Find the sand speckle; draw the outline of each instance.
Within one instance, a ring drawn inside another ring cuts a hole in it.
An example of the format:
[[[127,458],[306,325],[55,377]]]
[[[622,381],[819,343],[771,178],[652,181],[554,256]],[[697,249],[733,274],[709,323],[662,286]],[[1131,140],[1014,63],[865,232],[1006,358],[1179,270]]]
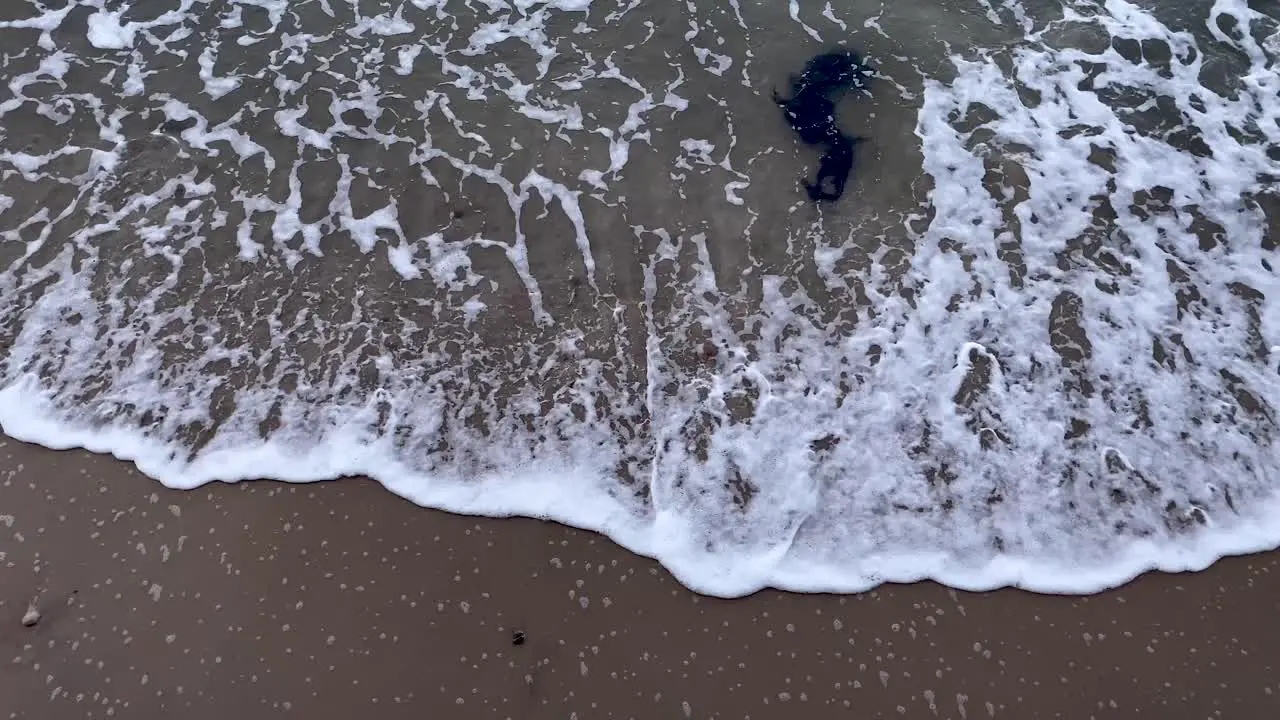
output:
[[[36,600],[32,600],[29,604],[21,620],[21,624],[25,627],[32,627],[39,623],[41,616]]]

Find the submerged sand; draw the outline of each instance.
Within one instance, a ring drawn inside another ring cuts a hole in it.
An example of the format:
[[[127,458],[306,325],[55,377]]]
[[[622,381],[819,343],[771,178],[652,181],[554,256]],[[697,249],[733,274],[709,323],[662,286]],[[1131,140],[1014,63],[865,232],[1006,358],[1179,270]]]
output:
[[[1200,574],[1150,575],[1096,596],[1062,597],[1019,592],[967,593],[928,583],[844,596],[761,593],[733,601],[698,596],[652,560],[628,553],[600,535],[533,520],[464,517],[419,508],[366,479],[299,485],[262,481],[174,492],[114,458],[0,441],[0,718],[394,718],[951,718],[1126,718],[1258,720],[1280,716],[1280,647],[1267,631],[1280,609],[1280,553],[1223,560]],[[186,99],[193,117],[180,119],[130,99],[117,182],[101,191],[106,210],[134,224],[102,243],[76,236],[91,217],[71,210],[34,253],[30,268],[52,267],[71,236],[102,270],[86,288],[119,298],[128,322],[168,311],[192,334],[187,309],[218,330],[195,340],[247,346],[245,365],[209,398],[217,422],[230,412],[226,393],[261,369],[285,396],[336,391],[335,375],[361,393],[376,383],[381,355],[412,368],[434,346],[443,367],[487,372],[499,401],[518,389],[557,338],[535,323],[534,299],[507,254],[519,221],[541,310],[573,330],[629,393],[643,391],[645,268],[654,272],[653,306],[671,306],[704,264],[719,285],[733,287],[750,271],[784,275],[806,290],[832,327],[851,326],[868,290],[857,280],[834,292],[822,272],[857,273],[876,262],[900,273],[909,257],[904,220],[928,191],[914,128],[924,76],[946,75],[948,53],[1014,42],[1022,31],[959,4],[884,6],[846,1],[860,48],[880,61],[881,85],[842,119],[849,131],[872,137],[846,204],[818,211],[796,189],[812,166],[767,98],[771,89],[822,47],[778,2],[752,8],[754,35],[738,34],[733,16],[688,4],[719,52],[754,59],[739,83],[702,70],[679,6],[641,9],[603,39],[584,38],[576,51],[600,57],[626,42],[634,52],[624,64],[655,91],[677,81],[692,110],[651,107],[653,129],[603,195],[580,202],[598,285],[593,287],[565,205],[535,197],[519,208],[461,161],[492,142],[511,182],[535,169],[562,182],[610,163],[606,135],[561,144],[534,118],[503,124],[433,68],[383,76],[390,115],[381,124],[357,111],[329,118],[318,101],[301,123],[329,133],[342,161],[280,134],[274,111],[300,99],[243,70],[261,68],[271,45],[223,43],[218,72],[243,74],[236,89],[215,98],[194,84],[198,55],[156,65],[147,87]],[[374,233],[375,253],[352,242],[355,232],[328,232],[323,255],[309,255],[299,237],[274,230],[272,213],[239,206],[225,223],[211,216],[236,192],[296,209],[304,225],[325,216],[348,169],[357,169],[338,215],[363,218],[394,196],[405,239]],[[447,336],[466,313],[453,271],[404,276],[391,247],[435,233],[464,250],[485,315],[456,340]],[[23,224],[46,207],[61,213],[77,200],[62,184],[14,177],[4,187],[15,203],[0,227],[24,242],[0,246],[0,267],[7,267],[43,227]],[[55,124],[30,102],[5,115],[5,131],[33,154],[98,142],[96,124]],[[673,324],[664,339],[671,366],[696,378],[725,356],[696,325]],[[196,115],[238,127],[266,149],[241,161],[194,146]],[[115,65],[89,64],[23,91],[44,98],[71,90],[102,94]],[[706,238],[684,271],[656,263],[655,221]],[[639,93],[621,85],[583,94],[585,108],[602,125],[622,125]],[[190,248],[189,275],[140,262],[151,225],[167,227],[166,243]],[[38,30],[9,30],[10,77],[35,71]],[[191,358],[200,344],[166,343],[162,369],[204,380],[212,373]],[[350,38],[336,37],[312,50],[346,74],[367,56]],[[53,37],[85,57],[88,7],[73,12]],[[442,155],[424,161],[372,137],[390,127],[421,150],[432,132]],[[255,294],[272,299],[293,330],[273,331],[245,311]],[[1088,349],[1074,320],[1060,334],[1080,348],[1055,350],[1072,373]],[[468,455],[445,443],[423,454],[465,476]],[[299,26],[325,29],[334,23],[316,4],[299,8]],[[317,97],[353,86],[319,72],[307,91]],[[179,233],[165,213],[209,201]],[[150,217],[120,208],[146,192],[158,198]],[[158,305],[138,302],[171,274],[176,284]],[[618,431],[650,433],[646,416],[618,420]],[[0,349],[9,351],[21,324],[0,322]],[[180,439],[198,447],[212,428],[193,424]],[[246,33],[263,31],[270,17],[246,10]],[[733,149],[711,163],[696,138]],[[458,134],[456,123],[486,128],[484,142]],[[577,376],[550,372],[539,383],[569,386]],[[165,2],[136,2],[139,17],[167,9]],[[296,164],[300,190],[294,208],[286,175]],[[195,24],[214,35],[223,19],[210,13]],[[430,95],[441,103],[429,116],[413,103]],[[459,373],[455,396],[482,386]],[[255,247],[266,255],[254,266],[238,255]],[[262,420],[263,433],[280,429],[277,411]],[[301,79],[319,60],[284,68]],[[747,305],[759,301],[759,286],[742,290]],[[671,158],[689,165],[677,184]],[[417,165],[430,168],[441,184],[428,184]],[[454,101],[460,121],[436,111]],[[113,368],[110,352],[84,352]],[[365,0],[355,5],[372,15],[382,4]],[[738,411],[757,398],[745,387]]]

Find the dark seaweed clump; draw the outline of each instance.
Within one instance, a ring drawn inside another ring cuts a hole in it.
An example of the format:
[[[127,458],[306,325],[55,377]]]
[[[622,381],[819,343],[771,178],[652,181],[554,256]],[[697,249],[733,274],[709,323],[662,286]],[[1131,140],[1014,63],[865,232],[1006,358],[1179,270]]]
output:
[[[836,126],[835,104],[840,94],[849,89],[866,90],[871,69],[853,51],[835,51],[816,56],[807,63],[802,73],[791,77],[791,98],[785,99],[774,93],[775,102],[781,107],[788,122],[804,143],[825,148],[819,165],[816,182],[805,184],[812,201],[834,201],[841,197],[855,163],[855,148],[864,138],[847,135]]]

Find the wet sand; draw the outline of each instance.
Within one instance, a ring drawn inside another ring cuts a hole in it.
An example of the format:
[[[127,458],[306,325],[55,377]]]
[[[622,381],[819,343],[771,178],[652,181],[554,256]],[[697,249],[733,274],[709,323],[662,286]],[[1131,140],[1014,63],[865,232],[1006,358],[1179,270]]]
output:
[[[440,47],[498,79],[484,103],[437,61],[390,60],[396,42],[345,33],[385,7],[367,0],[331,13],[295,2],[280,34],[267,8],[205,12],[162,54],[149,39],[130,55],[148,95],[125,95],[125,61],[87,44],[89,6],[75,9],[49,37],[87,62],[3,91],[29,98],[3,115],[10,144],[41,155],[65,146],[82,150],[43,177],[10,176],[0,268],[31,251],[8,317],[29,314],[69,242],[95,272],[81,289],[119,302],[96,332],[129,330],[162,352],[157,365],[212,391],[151,408],[92,406],[109,417],[175,418],[203,402],[210,416],[167,439],[201,447],[235,407],[231,388],[267,388],[286,399],[327,400],[467,368],[441,382],[455,417],[472,419],[515,396],[548,406],[580,378],[567,371],[533,379],[529,368],[561,369],[551,348],[580,332],[585,355],[618,376],[605,401],[646,384],[645,270],[650,271],[672,393],[719,361],[708,330],[676,310],[697,266],[742,297],[713,308],[740,325],[761,298],[764,273],[795,279],[833,327],[852,326],[872,260],[899,274],[912,256],[903,222],[928,192],[914,129],[925,77],[943,76],[953,50],[1016,43],[1017,24],[989,25],[976,5],[844,2],[819,43],[783,3],[745,4],[747,19],[690,3],[623,11],[579,38],[568,15],[547,21],[551,37],[568,37],[549,78],[561,80],[617,54],[628,85],[595,68],[579,90],[540,81],[540,103],[580,110],[572,137],[494,89],[530,77],[543,57],[517,43],[461,53],[484,18],[460,11],[462,26],[432,25]],[[1268,632],[1280,607],[1280,554],[1225,560],[1200,575],[1155,575],[1092,597],[1050,597],[1010,590],[976,595],[925,583],[842,597],[765,592],[731,602],[694,595],[655,562],[629,554],[601,536],[532,520],[463,517],[419,508],[367,481],[218,484],[185,493],[169,490],[119,461],[78,451],[61,452],[0,439],[0,718],[515,718],[1070,718],[1280,718],[1280,647]],[[871,137],[846,204],[818,213],[797,189],[812,164],[769,97],[790,72],[844,33],[878,65],[877,91],[847,107],[847,131]],[[99,243],[69,179],[89,167],[88,149],[112,146],[97,120],[57,121],[71,97],[103,97],[120,112],[120,168],[93,196],[124,229]],[[36,368],[72,384],[136,366],[131,344],[111,341],[82,352],[84,362]],[[609,181],[569,204],[523,190],[519,203],[503,192],[531,172],[578,189],[584,168]],[[466,430],[452,430],[408,446],[466,476]],[[3,37],[9,78],[37,71],[39,30],[18,28]],[[706,260],[658,261],[656,229],[705,238]],[[110,392],[90,381],[69,405],[147,400],[128,382]],[[643,449],[657,405],[623,399],[645,413],[613,419]],[[150,250],[156,228],[185,263],[134,262]],[[398,228],[343,229],[382,207],[395,209]],[[264,402],[252,425],[266,434],[280,428],[280,406]],[[81,348],[83,317],[68,310],[55,325]],[[466,260],[453,268],[421,244],[432,236]],[[158,16],[171,2],[134,2],[129,19]],[[619,137],[635,150],[625,165],[607,172]],[[0,322],[0,349],[9,352],[23,324]],[[418,252],[410,273],[393,266],[393,246]],[[314,33],[297,59],[284,35]],[[369,104],[353,79],[369,80],[384,96]],[[47,227],[27,222],[45,209],[66,218]],[[758,390],[742,386],[735,408],[753,407]],[[55,342],[31,357],[68,359]],[[472,326],[469,319],[470,299],[490,309]],[[726,76],[718,54],[743,60]],[[303,225],[317,233],[315,253],[304,243]],[[33,596],[40,618],[23,626]],[[424,7],[406,14],[427,27]],[[144,194],[154,206],[125,207]]]
[[[654,562],[631,555],[599,536],[533,520],[470,518],[421,509],[364,480],[298,485],[261,482],[172,492],[112,458],[0,442],[0,639],[5,655],[0,677],[0,718],[352,718],[757,718],[1194,718],[1257,719],[1280,716],[1280,649],[1269,630],[1280,607],[1280,553],[1228,559],[1197,575],[1148,575],[1124,587],[1089,597],[1039,596],[1012,590],[972,595],[925,583],[837,598],[764,592],[741,600],[717,600],[690,593]],[[41,617],[35,627],[22,627],[29,598],[39,592]]]

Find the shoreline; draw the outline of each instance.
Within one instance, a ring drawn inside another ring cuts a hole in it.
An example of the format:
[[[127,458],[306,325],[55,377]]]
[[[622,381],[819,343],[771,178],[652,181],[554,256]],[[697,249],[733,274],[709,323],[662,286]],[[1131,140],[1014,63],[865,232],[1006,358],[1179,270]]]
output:
[[[502,495],[510,498],[520,488],[539,495],[539,500],[498,513],[477,509],[475,497],[484,496],[484,480],[464,487],[441,483],[421,491],[413,486],[412,470],[389,464],[388,472],[408,479],[383,480],[366,471],[358,458],[367,448],[342,434],[326,443],[329,452],[300,463],[282,455],[268,442],[247,451],[224,450],[203,457],[186,470],[164,454],[164,448],[124,429],[76,431],[36,413],[0,410],[0,438],[60,452],[80,452],[121,462],[161,487],[181,492],[246,483],[282,483],[300,487],[320,483],[367,482],[421,510],[488,520],[521,519],[543,521],[601,536],[630,554],[657,562],[693,593],[730,600],[766,591],[808,594],[852,594],[870,592],[886,584],[934,583],[963,592],[989,592],[1011,589],[1037,594],[1077,597],[1119,589],[1148,574],[1200,573],[1223,560],[1280,550],[1280,530],[1267,529],[1267,518],[1280,518],[1280,497],[1252,515],[1251,519],[1225,530],[1201,529],[1189,544],[1177,538],[1155,543],[1132,539],[1108,566],[1055,565],[1029,556],[1000,555],[981,568],[954,569],[954,557],[939,552],[876,557],[858,582],[817,579],[821,569],[803,565],[771,566],[767,579],[727,577],[731,573],[718,564],[722,557],[706,555],[685,559],[680,552],[654,552],[652,539],[611,521],[627,511],[607,495],[589,496],[580,485],[549,482],[555,473],[532,473],[519,483],[503,478]],[[0,390],[0,407],[46,407],[32,384],[16,383]],[[288,477],[260,478],[249,470],[263,466],[290,471]],[[191,482],[173,482],[172,473],[184,473]],[[749,567],[759,556],[732,559]],[[312,479],[332,469],[332,477]]]
[[[6,439],[0,442],[0,515],[4,515],[3,640],[12,657],[0,685],[11,718],[224,716],[336,718],[373,711],[380,717],[610,717],[769,718],[801,712],[810,717],[956,718],[1267,717],[1280,712],[1280,650],[1259,631],[1280,607],[1280,552],[1224,559],[1199,574],[1147,574],[1117,589],[1086,596],[1042,595],[1011,589],[974,594],[929,583],[884,586],[853,596],[765,591],[730,600],[698,595],[682,586],[656,562],[627,552],[600,535],[538,520],[452,515],[419,507],[364,479],[295,484],[261,481],[171,491],[121,461],[80,451],[54,451]],[[32,594],[42,587],[40,621],[29,629],[20,624]]]
[[[371,2],[154,1],[50,7],[31,1],[0,11],[6,77],[0,174],[0,508],[0,720],[341,718],[676,719],[845,718],[1280,719],[1280,649],[1266,630],[1280,611],[1280,501],[1274,489],[1280,279],[1271,263],[1280,212],[1274,192],[1280,27],[1250,3],[1066,6],[1056,2],[670,4]],[[802,122],[779,107],[777,89],[839,47],[867,60],[862,97],[815,102]],[[857,158],[805,148],[814,120],[859,142]],[[837,163],[841,202],[805,187]]]
[[[1203,527],[1189,544],[1178,538],[1159,543],[1131,539],[1114,562],[1104,566],[1055,565],[1042,558],[1004,554],[992,559],[986,566],[955,569],[954,557],[937,552],[875,557],[856,583],[847,572],[823,573],[821,568],[796,564],[770,567],[768,578],[743,577],[740,570],[725,571],[718,556],[703,555],[690,558],[678,552],[655,553],[652,539],[612,521],[627,511],[603,493],[590,497],[581,486],[551,482],[554,472],[529,472],[527,481],[502,483],[502,494],[509,498],[522,488],[539,495],[539,501],[496,513],[475,506],[486,481],[464,486],[441,484],[422,490],[412,487],[414,475],[409,469],[390,464],[386,469],[411,480],[383,480],[368,471],[358,459],[365,448],[343,435],[326,443],[329,452],[300,463],[285,457],[268,443],[247,451],[225,450],[203,457],[186,471],[164,455],[164,448],[138,434],[123,430],[81,432],[45,419],[40,412],[14,412],[0,409],[0,438],[60,452],[82,452],[120,462],[165,489],[189,492],[215,485],[278,483],[303,486],[337,482],[367,482],[419,509],[487,520],[522,519],[553,523],[601,536],[626,552],[657,562],[692,592],[709,597],[736,599],[764,591],[806,594],[859,594],[890,584],[934,583],[964,592],[987,592],[1012,589],[1043,595],[1085,596],[1123,587],[1148,574],[1200,573],[1224,559],[1280,551],[1280,530],[1268,530],[1267,518],[1280,518],[1280,498],[1266,504],[1249,519],[1225,530]],[[19,383],[0,389],[0,407],[44,408],[35,386]],[[249,468],[265,466],[289,471],[289,477],[254,477]],[[744,568],[753,565],[759,557],[732,558]],[[173,482],[171,474],[183,471],[190,482]],[[318,479],[323,467],[334,475]]]

